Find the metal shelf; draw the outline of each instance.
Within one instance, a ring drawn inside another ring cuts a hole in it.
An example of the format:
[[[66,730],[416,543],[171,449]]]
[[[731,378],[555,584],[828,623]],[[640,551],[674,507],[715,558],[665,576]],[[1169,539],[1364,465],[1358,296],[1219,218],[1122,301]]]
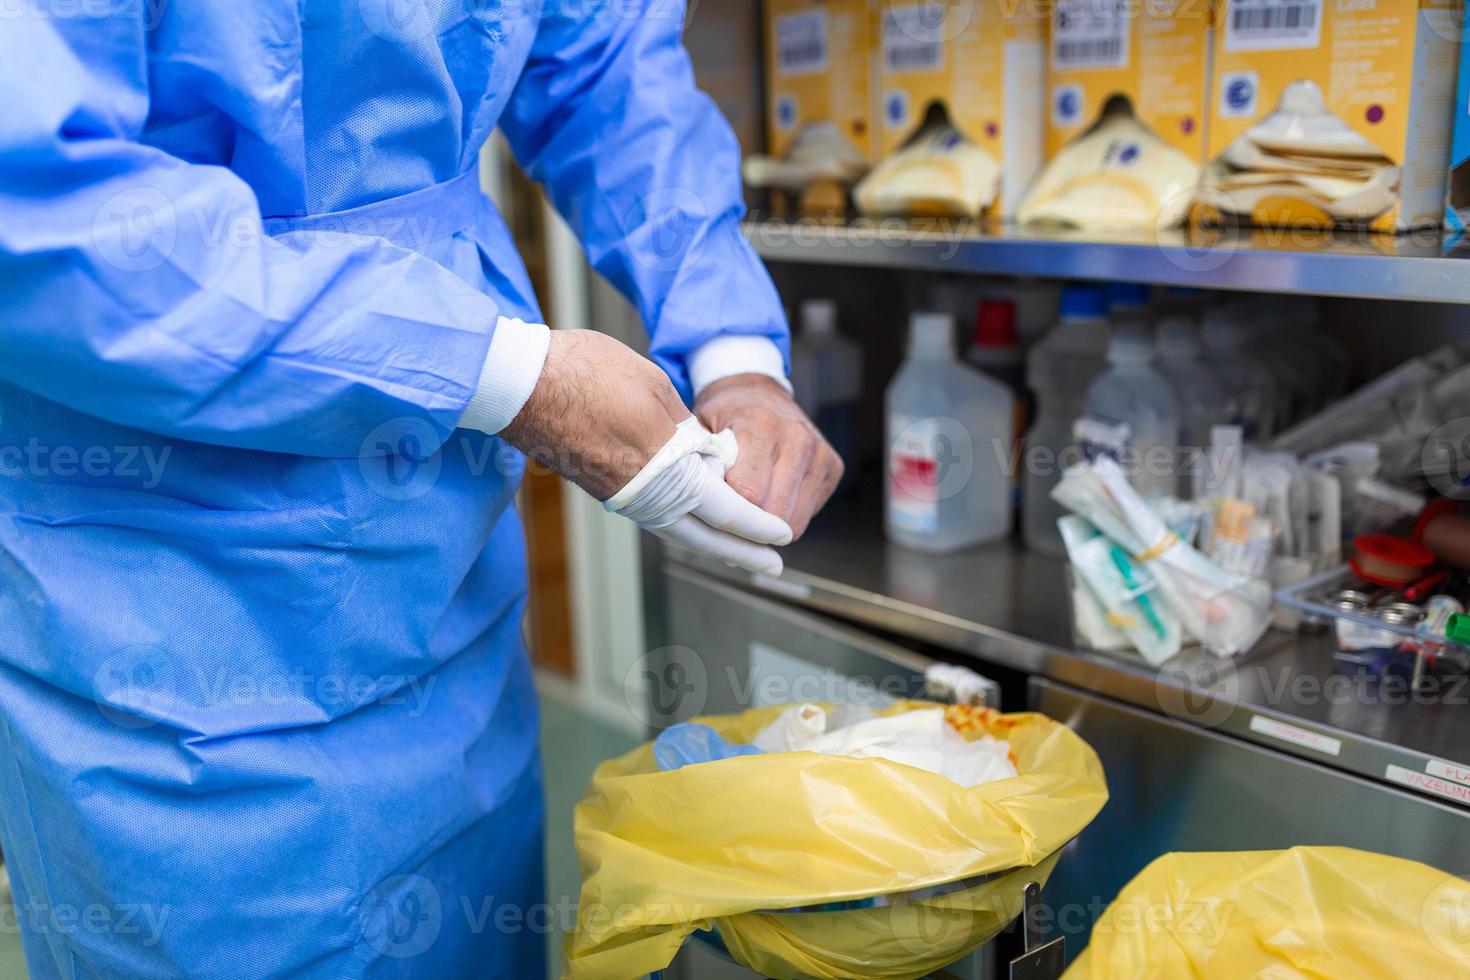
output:
[[[1470,304],[1470,253],[1459,238],[1434,229],[1396,237],[1344,230],[1329,232],[1258,229],[1183,229],[1150,235],[1099,235],[936,220],[856,222],[848,225],[810,221],[751,221],[744,224],[745,235],[767,261],[1085,280],[1119,280],[1214,289],[1463,304]]]
[[[1190,649],[1157,671],[1133,654],[1104,654],[1079,649],[1072,639],[1070,606],[1063,563],[1028,552],[1012,541],[944,555],[920,554],[889,543],[882,532],[880,503],[867,496],[832,501],[802,540],[783,550],[788,568],[780,578],[749,574],[681,549],[668,549],[676,561],[754,591],[974,659],[982,671],[987,662],[1048,678],[1157,713],[1379,781],[1393,771],[1426,774],[1447,769],[1470,778],[1470,684],[1452,683],[1434,703],[1424,703],[1409,693],[1362,685],[1334,671],[1330,633],[1296,635],[1272,631],[1246,656],[1225,661]],[[1446,795],[1423,790],[1425,797],[1470,807],[1470,783],[1462,783]]]

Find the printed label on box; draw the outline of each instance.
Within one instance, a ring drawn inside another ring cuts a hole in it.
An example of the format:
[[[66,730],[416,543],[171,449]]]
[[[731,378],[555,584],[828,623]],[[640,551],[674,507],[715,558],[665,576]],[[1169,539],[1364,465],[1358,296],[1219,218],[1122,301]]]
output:
[[[776,42],[776,73],[783,78],[825,71],[828,67],[828,45],[826,15],[823,10],[809,10],[782,15],[775,20]]]
[[[895,73],[909,71],[932,71],[940,69],[944,62],[943,25],[944,7],[929,3],[919,3],[890,7],[885,14],[882,26],[882,49],[884,70]]]
[[[1059,69],[1124,69],[1129,64],[1129,43],[1132,27],[1128,0],[1058,0],[1052,35],[1052,66]]]
[[[1318,47],[1321,40],[1322,0],[1232,0],[1225,23],[1225,46],[1228,51],[1311,49]]]

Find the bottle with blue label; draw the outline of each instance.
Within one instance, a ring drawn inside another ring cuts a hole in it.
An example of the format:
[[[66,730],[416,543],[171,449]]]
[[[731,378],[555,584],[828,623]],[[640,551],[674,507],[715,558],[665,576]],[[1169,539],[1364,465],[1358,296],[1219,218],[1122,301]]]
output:
[[[960,363],[955,356],[955,321],[947,314],[915,313],[911,321],[907,355],[886,392],[887,473],[885,483],[885,528],[890,541],[925,552],[948,552],[1004,537],[1011,527],[1011,459],[1013,395],[1005,385]]]

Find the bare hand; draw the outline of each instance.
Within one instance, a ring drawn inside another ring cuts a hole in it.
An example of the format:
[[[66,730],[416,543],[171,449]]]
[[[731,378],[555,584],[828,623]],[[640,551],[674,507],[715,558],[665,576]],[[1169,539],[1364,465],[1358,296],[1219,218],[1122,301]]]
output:
[[[540,379],[521,412],[500,435],[529,457],[576,483],[599,501],[605,501],[628,483],[673,434],[677,424],[691,416],[667,376],[653,363],[611,337],[591,330],[552,330],[551,343]]]
[[[702,391],[696,401],[694,412],[710,431],[734,430],[739,446],[738,462],[726,473],[726,481],[749,501],[786,521],[796,537],[801,537],[815,513],[828,501],[845,470],[840,458],[781,385],[764,375],[744,374],[717,380]]]

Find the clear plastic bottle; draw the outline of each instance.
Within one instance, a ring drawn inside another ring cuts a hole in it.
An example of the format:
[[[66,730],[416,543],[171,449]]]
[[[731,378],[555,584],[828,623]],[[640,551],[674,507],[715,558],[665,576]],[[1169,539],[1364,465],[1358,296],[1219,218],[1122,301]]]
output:
[[[1180,418],[1179,406],[1170,383],[1153,368],[1154,343],[1147,329],[1139,324],[1118,325],[1114,324],[1107,353],[1108,369],[1093,381],[1088,389],[1084,409],[1087,415],[1115,425],[1126,425],[1128,432],[1123,462],[1128,469],[1132,485],[1143,497],[1173,495],[1177,492],[1177,456],[1179,444]]]
[[[799,330],[792,349],[792,380],[798,402],[842,459],[846,468],[840,489],[847,489],[855,480],[857,471],[858,407],[862,378],[862,351],[861,346],[837,333],[837,305],[831,299],[813,299],[802,303]]]
[[[1170,384],[1178,402],[1180,418],[1179,492],[1181,496],[1199,496],[1203,462],[1211,444],[1212,426],[1228,423],[1235,415],[1228,391],[1211,369],[1201,358],[1202,348],[1195,323],[1184,317],[1169,317],[1160,322],[1155,342],[1156,356],[1154,367]]]
[[[1090,383],[1103,369],[1108,334],[1106,293],[1101,286],[1068,286],[1061,295],[1059,321],[1032,350],[1028,359],[1027,382],[1036,399],[1034,420],[1027,433],[1022,458],[1022,521],[1024,542],[1029,549],[1058,558],[1066,553],[1056,523],[1065,510],[1050,497],[1073,446],[1073,427]]]
[[[1267,366],[1252,355],[1246,346],[1251,332],[1236,308],[1224,307],[1211,310],[1206,314],[1201,332],[1206,357],[1229,394],[1235,414],[1231,421],[1241,427],[1245,439],[1257,441],[1270,437],[1276,430],[1278,411],[1276,382]]]
[[[907,356],[886,392],[887,438],[887,478],[885,482],[885,528],[891,541],[926,552],[948,552],[1006,536],[1011,520],[1010,468],[1012,394],[1003,384],[961,364],[954,356],[954,318],[948,314],[914,313],[911,322]]]

